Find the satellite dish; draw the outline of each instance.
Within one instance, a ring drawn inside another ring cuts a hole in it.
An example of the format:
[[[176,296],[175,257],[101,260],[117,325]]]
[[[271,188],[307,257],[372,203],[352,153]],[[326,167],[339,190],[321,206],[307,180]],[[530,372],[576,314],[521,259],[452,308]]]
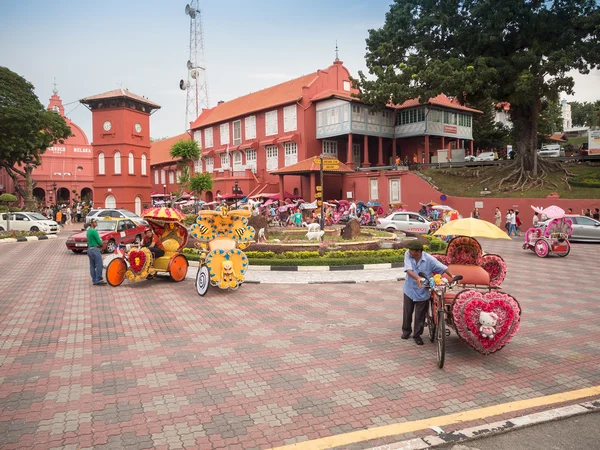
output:
[[[186,90],[188,86],[188,84],[184,79],[180,80],[179,86],[181,90]]]
[[[193,68],[192,62],[189,59],[187,62],[187,69],[190,70]]]
[[[196,70],[191,70],[190,73],[190,75],[192,79],[196,79],[198,75],[198,71]]]
[[[191,9],[189,4],[187,4],[185,8],[185,14],[188,15],[190,14]]]

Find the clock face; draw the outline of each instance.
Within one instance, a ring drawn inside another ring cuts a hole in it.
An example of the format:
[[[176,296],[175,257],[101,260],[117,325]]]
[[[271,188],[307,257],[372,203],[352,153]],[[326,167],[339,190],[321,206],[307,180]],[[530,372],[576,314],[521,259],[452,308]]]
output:
[[[112,125],[110,121],[106,121],[105,123],[104,121],[103,127],[105,131],[110,131],[112,127]]]
[[[142,127],[141,124],[137,123],[134,126],[135,131],[138,133],[140,133],[142,131]]]

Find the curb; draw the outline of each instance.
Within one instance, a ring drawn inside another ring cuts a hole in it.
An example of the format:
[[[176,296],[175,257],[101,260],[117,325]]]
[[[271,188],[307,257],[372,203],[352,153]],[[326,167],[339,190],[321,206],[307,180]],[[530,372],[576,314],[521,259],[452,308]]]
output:
[[[0,239],[0,243],[6,243],[25,242],[29,242],[41,240],[57,239],[58,238],[57,234],[53,234],[51,235],[35,236],[31,236],[16,238],[10,238]]]
[[[258,272],[274,271],[297,272],[316,272],[339,271],[374,270],[382,270],[400,268],[404,268],[404,263],[380,263],[376,264],[349,265],[345,266],[261,266],[251,265],[253,271]],[[189,266],[198,266],[198,261],[189,261]]]
[[[558,420],[589,413],[600,412],[600,400],[595,400],[554,409],[538,413],[521,416],[511,419],[465,429],[448,433],[445,433],[441,427],[430,427],[437,433],[437,436],[429,436],[371,448],[368,450],[418,450],[438,447],[443,445],[456,444],[467,441],[473,441],[485,437],[489,437],[498,434],[527,427],[534,425]]]

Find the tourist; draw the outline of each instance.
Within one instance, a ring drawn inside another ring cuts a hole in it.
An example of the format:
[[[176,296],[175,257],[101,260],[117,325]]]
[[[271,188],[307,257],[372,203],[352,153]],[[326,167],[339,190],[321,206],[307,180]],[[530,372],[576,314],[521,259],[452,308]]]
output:
[[[478,208],[474,208],[474,209],[471,214],[471,216],[472,218],[479,219],[479,213]]]
[[[55,216],[55,220],[58,224],[62,226],[63,222],[62,223],[63,215],[62,210],[58,209],[57,210]]]
[[[515,217],[515,230],[517,234],[517,236],[520,236],[520,228],[522,224],[522,223],[519,217],[519,211],[515,211],[514,213]]]
[[[595,208],[594,212],[592,216],[592,218],[596,220],[600,220],[600,208]]]
[[[568,208],[568,210],[567,214],[571,214],[569,215],[573,214],[573,210],[572,208]]]
[[[501,212],[499,207],[496,207],[495,210],[494,219],[495,217],[495,225],[498,227],[500,227],[501,223]]]
[[[533,227],[538,227],[538,226],[540,222],[539,217],[539,213],[537,212],[535,212],[533,218],[533,223],[532,221]]]
[[[401,164],[401,160],[400,156],[397,156],[395,162],[395,164],[394,169],[398,169],[398,168]]]
[[[586,209],[585,212],[582,208],[582,215],[583,215],[587,217],[591,217],[591,211],[590,209]]]
[[[80,223],[81,221],[82,211],[82,207],[81,203],[78,203],[76,208],[76,212],[77,222]]]
[[[89,226],[86,233],[88,248],[87,252],[90,264],[90,274],[92,279],[93,285],[98,286],[107,284],[102,278],[102,271],[103,269],[101,251],[102,245],[102,241],[96,229],[97,223],[97,219],[91,219]]]

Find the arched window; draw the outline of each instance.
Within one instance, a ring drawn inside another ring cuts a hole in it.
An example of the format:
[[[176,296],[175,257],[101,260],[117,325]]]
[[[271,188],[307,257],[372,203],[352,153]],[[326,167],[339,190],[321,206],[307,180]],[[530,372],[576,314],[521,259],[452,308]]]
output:
[[[147,175],[147,161],[146,154],[142,154],[141,159],[141,175]]]
[[[136,215],[141,216],[142,212],[142,201],[141,197],[137,196],[135,199],[135,214],[138,214]]]
[[[116,198],[111,194],[105,198],[105,208],[109,208],[114,209],[116,208]]]
[[[128,158],[128,173],[130,174],[134,174],[134,164],[135,158],[133,152],[130,152]]]
[[[105,158],[104,153],[99,153],[98,156],[98,174],[100,175],[104,175],[105,173]]]
[[[121,155],[119,151],[116,151],[114,154],[114,173],[117,174],[121,174]]]

